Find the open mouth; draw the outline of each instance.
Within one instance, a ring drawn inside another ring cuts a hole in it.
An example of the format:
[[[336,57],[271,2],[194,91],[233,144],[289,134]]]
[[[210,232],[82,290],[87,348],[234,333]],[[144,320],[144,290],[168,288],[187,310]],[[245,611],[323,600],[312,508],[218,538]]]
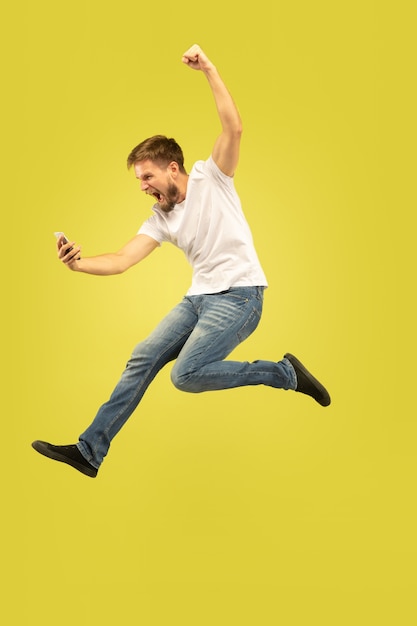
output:
[[[155,198],[158,203],[162,201],[163,197],[159,192],[155,191],[150,194]]]

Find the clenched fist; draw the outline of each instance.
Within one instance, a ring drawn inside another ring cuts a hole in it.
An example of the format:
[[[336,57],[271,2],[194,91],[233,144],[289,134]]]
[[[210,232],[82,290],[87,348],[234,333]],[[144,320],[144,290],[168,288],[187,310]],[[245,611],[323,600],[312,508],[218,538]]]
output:
[[[195,44],[184,53],[181,60],[191,68],[195,70],[207,71],[215,67],[202,50],[199,45]]]

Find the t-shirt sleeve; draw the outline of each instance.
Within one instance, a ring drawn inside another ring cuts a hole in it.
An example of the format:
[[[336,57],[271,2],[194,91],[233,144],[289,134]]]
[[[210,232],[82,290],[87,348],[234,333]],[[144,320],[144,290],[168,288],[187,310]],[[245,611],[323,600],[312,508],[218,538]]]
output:
[[[234,188],[234,178],[225,174],[226,173],[222,172],[215,162],[211,155],[204,163],[204,168],[207,175],[213,179],[218,183],[224,186]]]
[[[156,215],[153,215],[144,222],[139,229],[137,234],[144,234],[152,238],[157,241],[160,246],[166,240],[166,236],[162,230],[159,226]]]

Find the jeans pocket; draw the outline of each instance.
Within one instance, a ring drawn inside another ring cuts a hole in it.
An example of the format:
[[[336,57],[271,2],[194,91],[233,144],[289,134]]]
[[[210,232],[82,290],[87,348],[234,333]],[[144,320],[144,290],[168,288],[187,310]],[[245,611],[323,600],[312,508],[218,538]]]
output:
[[[252,287],[246,286],[248,287],[233,287],[223,294],[226,296],[239,301],[247,303],[253,298],[259,298],[259,289],[261,288],[256,287]]]

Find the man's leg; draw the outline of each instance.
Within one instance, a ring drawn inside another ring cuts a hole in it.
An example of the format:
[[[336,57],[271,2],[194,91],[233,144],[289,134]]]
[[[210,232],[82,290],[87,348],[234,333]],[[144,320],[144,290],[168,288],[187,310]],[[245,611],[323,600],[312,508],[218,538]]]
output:
[[[108,401],[102,405],[92,423],[80,437],[77,446],[54,446],[45,442],[34,442],[33,447],[39,452],[50,458],[67,463],[86,474],[94,477],[108,451],[111,441],[122,427],[138,405],[147,388],[160,369],[170,361],[175,359],[190,335],[197,321],[197,316],[189,301],[185,298],[162,321],[147,339],[136,346],[118,383]]]
[[[172,381],[177,388],[190,392],[198,392],[261,384],[284,389],[295,389],[297,381],[293,366],[287,359],[277,362],[257,360],[251,363],[224,360],[227,355],[253,332],[258,324],[262,313],[263,289],[256,287],[237,287],[221,294],[194,296],[190,298],[199,314],[199,321],[180,354],[172,371]]]
[[[223,360],[233,349],[253,332],[258,324],[262,310],[262,288],[243,287],[230,289],[227,293],[210,296],[193,297],[194,304],[199,311],[199,321],[183,349],[172,371],[172,381],[181,391],[198,392],[261,384],[286,390],[291,389],[312,396],[321,406],[329,406],[331,397],[321,383],[311,374],[300,361],[288,352],[280,362],[258,360],[251,363]]]

